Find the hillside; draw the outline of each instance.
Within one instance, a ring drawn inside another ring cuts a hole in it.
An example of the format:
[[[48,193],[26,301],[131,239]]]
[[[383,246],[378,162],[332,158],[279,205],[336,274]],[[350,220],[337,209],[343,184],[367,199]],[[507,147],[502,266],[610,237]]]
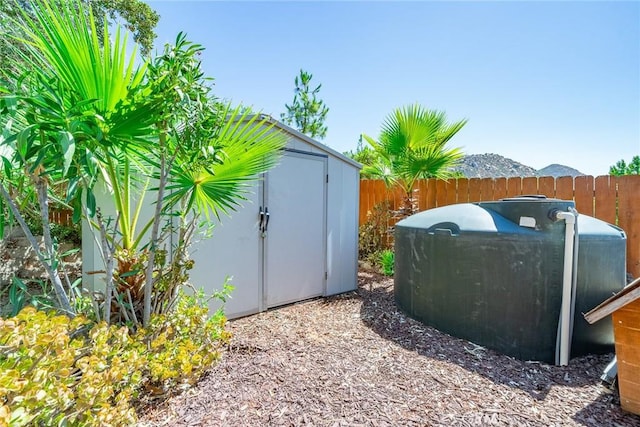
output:
[[[551,176],[555,177],[568,176],[576,177],[586,175],[581,172],[575,169],[565,165],[556,164],[552,164],[537,171],[537,176]]]
[[[579,176],[584,174],[577,170],[568,166],[557,164],[553,164],[539,170],[500,155],[492,153],[476,154],[464,156],[461,162],[454,170],[461,173],[468,178],[483,178],[512,177],[551,176],[557,177],[564,176]]]
[[[470,178],[505,177],[514,177],[519,176],[523,177],[530,176],[536,176],[537,171],[533,168],[499,155],[491,153],[481,154],[466,155],[454,170],[462,173],[465,177]]]

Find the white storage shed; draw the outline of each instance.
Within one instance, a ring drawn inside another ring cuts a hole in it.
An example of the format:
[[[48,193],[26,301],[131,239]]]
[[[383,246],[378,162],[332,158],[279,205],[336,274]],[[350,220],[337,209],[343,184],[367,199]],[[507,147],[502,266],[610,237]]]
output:
[[[191,282],[209,293],[221,287],[226,276],[231,276],[235,289],[226,305],[227,317],[234,318],[259,312],[278,306],[319,296],[327,296],[353,290],[357,287],[358,222],[360,164],[270,117],[274,127],[288,135],[288,141],[279,164],[263,176],[243,203],[243,207],[215,225],[212,238],[195,243],[192,247],[192,256],[195,262],[194,269],[190,272]]]
[[[194,242],[190,251],[195,264],[190,273],[190,282],[197,288],[203,288],[208,295],[221,288],[226,277],[232,277],[231,283],[235,288],[224,309],[228,318],[235,318],[315,297],[332,295],[354,290],[357,286],[359,183],[360,164],[272,118],[265,116],[277,130],[284,132],[288,140],[279,164],[257,181],[240,208],[229,217],[221,216],[221,223],[215,224],[212,237]],[[85,226],[83,232],[83,275],[86,287],[103,288],[101,275],[87,273],[104,269],[98,249]],[[97,194],[99,206],[109,204],[110,197],[106,194]],[[148,205],[142,215],[153,215],[153,209]],[[215,301],[210,309],[217,308]]]

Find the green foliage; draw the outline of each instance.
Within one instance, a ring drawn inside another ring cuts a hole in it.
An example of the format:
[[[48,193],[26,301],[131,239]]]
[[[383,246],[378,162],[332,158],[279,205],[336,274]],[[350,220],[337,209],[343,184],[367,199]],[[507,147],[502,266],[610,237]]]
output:
[[[325,138],[327,131],[327,127],[324,123],[329,109],[317,96],[321,88],[321,84],[312,89],[310,85],[311,84],[312,74],[301,69],[299,76],[295,76],[295,85],[294,98],[291,105],[284,104],[288,112],[281,114],[282,121],[289,125],[293,125],[301,132],[313,138]]]
[[[206,369],[219,359],[221,346],[229,341],[231,335],[224,328],[226,320],[221,309],[208,317],[207,301],[202,291],[192,295],[180,294],[175,311],[168,314],[164,314],[153,316],[149,329],[141,332],[145,342],[149,342],[150,352],[148,359],[149,381],[147,388],[155,393],[168,393],[176,387],[181,388],[193,384],[199,379]],[[225,285],[224,292],[227,296],[230,289]]]
[[[20,312],[18,316],[6,320],[0,319],[0,339],[3,344],[3,351],[0,357],[0,424],[15,426],[38,425],[52,426],[64,423],[74,425],[126,425],[135,422],[135,412],[129,402],[137,393],[142,381],[143,358],[139,356],[144,347],[132,341],[125,327],[120,329],[102,324],[94,326],[87,336],[87,331],[92,325],[80,315],[71,321],[68,317],[40,311],[28,307]]]
[[[388,201],[384,201],[373,206],[372,210],[367,213],[367,220],[359,228],[359,259],[369,261],[376,265],[379,260],[379,255],[383,250],[388,248],[389,244],[388,235],[390,215],[390,206]]]
[[[143,55],[150,55],[155,37],[154,29],[158,22],[160,16],[147,4],[141,0],[81,0],[83,10],[88,13],[90,7],[97,24],[96,29],[98,38],[102,40],[105,23],[111,25],[121,22],[133,35],[134,40],[141,45]],[[21,35],[20,28],[12,24],[12,20],[23,17],[23,10],[31,20],[35,15],[34,10],[41,6],[30,0],[5,0],[0,3],[0,53],[0,61],[3,65],[15,60],[22,61],[21,55],[26,52],[24,42],[12,40],[9,35]],[[56,0],[58,4],[67,0]]]
[[[346,156],[362,164],[363,166],[372,165],[375,163],[377,157],[376,154],[372,148],[368,146],[363,146],[363,139],[361,134],[355,152],[351,150],[343,153]],[[360,175],[361,179],[365,179],[369,178],[361,169]]]
[[[81,223],[73,224],[60,224],[52,223],[51,226],[51,233],[52,237],[56,239],[60,243],[64,242],[73,244],[79,247],[81,243]]]
[[[47,310],[56,308],[56,302],[54,296],[54,291],[50,283],[44,280],[24,280],[17,277],[13,277],[12,282],[7,288],[0,293],[0,297],[4,292],[8,292],[8,298],[11,309],[10,316],[16,316],[24,307],[31,306],[39,310]],[[80,285],[82,280],[79,278],[71,284],[70,289],[73,296],[72,300],[73,304],[74,312],[84,314],[93,319],[94,315],[91,298],[87,294],[82,292]]]
[[[13,81],[2,88],[6,96],[0,97],[0,124],[4,127],[0,147],[0,155],[4,168],[0,178],[0,191],[7,205],[15,212],[16,200],[10,196],[20,175],[11,171],[25,171],[31,188],[35,187],[47,254],[41,257],[63,309],[72,311],[66,295],[69,291],[60,281],[56,254],[46,211],[52,183],[65,183],[65,202],[73,207],[76,223],[83,216],[91,221],[105,261],[106,287],[103,319],[111,321],[112,296],[118,320],[131,324],[148,323],[151,311],[160,312],[172,305],[176,289],[188,279],[187,249],[200,215],[227,213],[238,207],[252,180],[277,163],[285,138],[265,119],[246,110],[223,104],[212,95],[210,81],[201,70],[199,56],[204,48],[186,40],[184,34],[177,35],[175,46],[166,46],[162,54],[149,61],[138,61],[135,50],[127,49],[126,40],[118,25],[111,36],[108,29],[83,1],[30,0],[31,9],[17,13],[13,23],[20,31],[27,61],[16,60],[11,64]],[[114,219],[100,216],[93,187],[100,178],[112,194],[118,216]],[[146,223],[138,224],[145,193],[155,195],[156,212]],[[91,0],[94,7],[133,7],[139,2]],[[154,265],[163,253],[174,253],[176,258],[161,266],[169,271],[161,271]],[[176,233],[177,247],[165,249]],[[152,294],[155,288],[164,293],[162,297]],[[150,182],[158,182],[158,188],[150,188]],[[157,306],[151,307],[152,296]]]
[[[451,174],[451,169],[463,155],[459,148],[447,148],[448,141],[467,123],[466,119],[451,124],[447,123],[445,112],[426,109],[417,104],[394,110],[385,120],[379,137],[377,141],[366,135],[362,135],[375,152],[376,160],[374,164],[365,166],[362,172],[365,177],[381,179],[390,187],[399,185],[406,195],[405,208],[407,216],[413,213],[413,188],[416,180],[422,178],[448,178]]]
[[[111,24],[118,22],[118,18],[123,19],[125,28],[133,34],[134,41],[141,46],[141,52],[144,56],[148,56],[151,52],[156,35],[154,31],[160,17],[147,3],[141,0],[89,0],[92,10],[98,24],[96,28],[100,29],[104,28],[104,22]],[[102,36],[99,32],[98,37]]]
[[[383,274],[387,276],[393,276],[394,272],[394,264],[395,258],[393,250],[387,249],[380,253],[380,257],[379,261],[382,269]]]
[[[0,425],[21,426],[31,425],[126,426],[136,423],[136,414],[132,403],[146,395],[170,392],[193,383],[220,357],[220,349],[231,337],[224,329],[225,319],[221,311],[209,318],[202,294],[191,296],[182,295],[173,312],[153,317],[149,329],[141,329],[132,336],[126,327],[109,326],[104,322],[94,324],[81,315],[73,319],[28,307],[12,318],[0,320]]]
[[[55,302],[50,299],[51,290],[47,287],[47,282],[39,281],[34,281],[35,286],[28,287],[28,283],[17,277],[13,277],[12,282],[8,288],[8,293],[9,301],[12,310],[10,315],[15,316],[28,304],[32,305],[37,308],[49,308],[55,305]]]
[[[618,161],[615,165],[611,166],[609,171],[609,175],[621,176],[626,175],[640,175],[640,156],[634,156],[628,165],[623,159]]]

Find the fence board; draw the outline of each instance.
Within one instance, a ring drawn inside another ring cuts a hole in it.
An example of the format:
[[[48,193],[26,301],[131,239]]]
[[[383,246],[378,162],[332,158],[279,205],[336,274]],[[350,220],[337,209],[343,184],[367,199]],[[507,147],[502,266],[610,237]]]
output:
[[[424,209],[429,209],[433,208],[437,206],[436,201],[436,184],[437,180],[433,179],[429,179],[427,182],[427,187],[428,191],[427,196],[427,205]]]
[[[521,189],[522,183],[522,179],[519,177],[511,177],[507,179],[507,191],[508,197],[516,197],[521,195],[522,194]]]
[[[447,192],[446,181],[442,180],[437,180],[436,183],[436,204],[438,207],[447,205]]]
[[[499,178],[494,179],[494,186],[493,199],[496,200],[502,199],[508,197],[507,194],[507,180],[504,176]]]
[[[363,224],[366,221],[367,213],[369,209],[369,192],[370,180],[360,180],[360,186],[359,193],[360,191],[359,200],[359,224]]]
[[[393,201],[394,210],[398,210],[402,208],[403,207],[405,202],[406,194],[402,189],[398,187],[394,187],[393,189],[388,190],[389,192],[390,197]]]
[[[522,180],[522,186],[521,193],[524,195],[536,195],[539,193],[538,188],[538,181],[537,177],[524,177]]]
[[[574,193],[573,192],[573,177],[569,176],[562,177],[556,178],[556,198],[564,200],[573,200]]]
[[[374,184],[374,206],[386,200],[387,200],[386,188],[384,182],[382,181],[375,181]]]
[[[493,199],[493,192],[494,180],[492,179],[483,179],[482,178],[480,187],[481,189],[481,201],[492,201]]]
[[[449,179],[451,180],[446,181],[446,186],[445,184],[447,194],[446,197],[446,203],[447,205],[456,204],[457,202],[457,198],[458,194],[457,189],[457,180],[453,179]]]
[[[548,198],[555,198],[555,181],[554,177],[540,177],[538,180],[538,194],[546,196]]]
[[[469,198],[469,202],[477,202],[481,201],[481,182],[482,180],[478,178],[470,178],[469,181]]]
[[[63,209],[51,208],[49,211],[49,222],[55,224],[69,226],[73,223],[72,219],[73,215],[73,211],[68,209]]]
[[[417,181],[418,193],[418,211],[422,211],[426,209],[427,201],[427,195],[428,189],[426,180],[421,179]]]
[[[593,216],[594,214],[594,179],[590,176],[577,176],[574,180],[574,197],[577,211],[582,214]]]
[[[595,179],[595,216],[600,219],[612,224],[617,224],[616,217],[616,188],[617,178],[612,176],[600,176]]]
[[[461,178],[457,180],[458,188],[457,186],[458,198],[457,196],[458,203],[467,203],[469,200],[469,180],[466,178]]]
[[[618,180],[618,224],[625,232],[627,236],[627,267],[629,272],[635,277],[640,276],[640,221],[637,217],[637,213],[640,199],[640,176],[620,176]]]

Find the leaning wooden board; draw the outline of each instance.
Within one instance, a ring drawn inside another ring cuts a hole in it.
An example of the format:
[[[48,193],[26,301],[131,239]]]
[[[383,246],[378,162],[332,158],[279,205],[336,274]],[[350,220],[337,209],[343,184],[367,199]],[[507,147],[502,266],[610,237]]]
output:
[[[640,415],[640,299],[637,299],[632,302],[617,310],[612,313],[612,318],[614,327],[615,345],[618,367],[618,378],[621,406],[625,410]]]

